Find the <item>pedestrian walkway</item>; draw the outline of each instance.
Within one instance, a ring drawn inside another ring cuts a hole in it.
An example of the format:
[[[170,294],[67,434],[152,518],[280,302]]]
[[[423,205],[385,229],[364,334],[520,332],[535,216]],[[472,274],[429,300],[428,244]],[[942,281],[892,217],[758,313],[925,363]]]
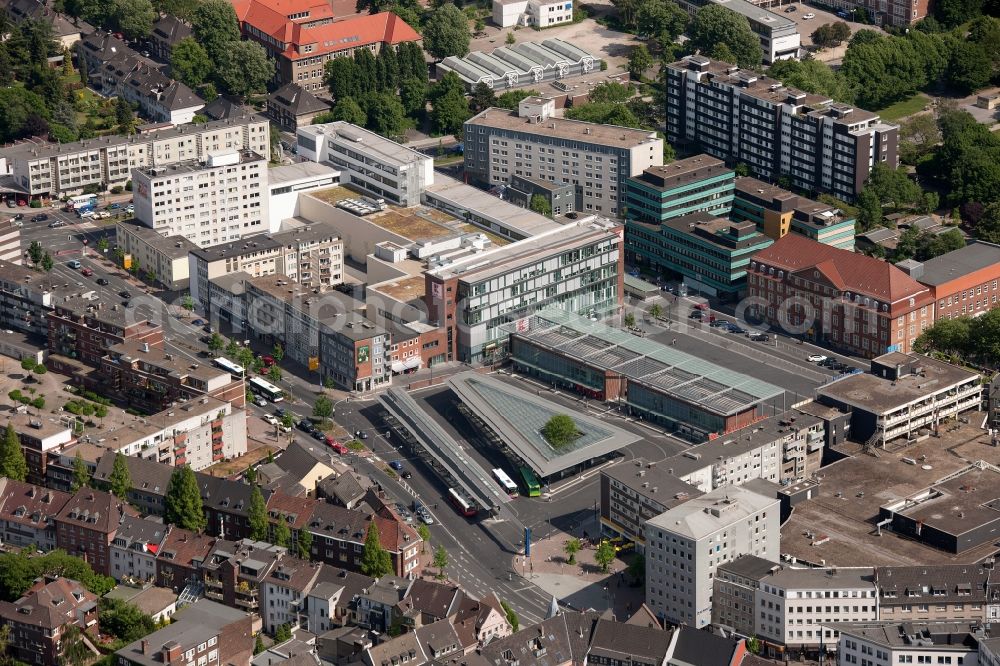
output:
[[[595,560],[596,543],[592,544],[582,538],[584,533],[592,537],[600,533],[595,517],[591,517],[580,526],[574,529],[572,534],[560,531],[533,544],[530,561],[522,556],[514,556],[514,570],[547,593],[556,597],[560,604],[576,609],[593,609],[601,612],[613,607],[616,618],[626,618],[642,604],[644,599],[644,585],[637,585],[626,571],[627,561],[620,556],[613,560],[607,573],[602,573]],[[580,538],[584,546],[576,555],[576,564],[570,565],[564,549],[566,542],[575,537]]]

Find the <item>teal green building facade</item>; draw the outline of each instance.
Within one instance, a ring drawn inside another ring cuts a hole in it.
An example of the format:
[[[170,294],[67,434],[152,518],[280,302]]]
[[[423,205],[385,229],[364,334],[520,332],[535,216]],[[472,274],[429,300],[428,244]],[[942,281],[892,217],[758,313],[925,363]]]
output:
[[[662,166],[648,168],[641,174],[626,180],[626,220],[658,225],[672,218],[698,212],[705,212],[717,217],[725,217],[729,215],[734,196],[735,173],[719,159],[706,155],[699,155]]]

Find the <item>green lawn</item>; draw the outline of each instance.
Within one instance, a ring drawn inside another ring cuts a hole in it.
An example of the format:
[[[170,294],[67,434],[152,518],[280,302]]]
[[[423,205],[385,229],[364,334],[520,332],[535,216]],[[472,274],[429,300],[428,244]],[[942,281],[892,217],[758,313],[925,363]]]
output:
[[[902,100],[883,109],[878,112],[882,119],[891,122],[895,122],[903,118],[924,110],[929,102],[929,98],[922,93],[918,93],[909,98]]]

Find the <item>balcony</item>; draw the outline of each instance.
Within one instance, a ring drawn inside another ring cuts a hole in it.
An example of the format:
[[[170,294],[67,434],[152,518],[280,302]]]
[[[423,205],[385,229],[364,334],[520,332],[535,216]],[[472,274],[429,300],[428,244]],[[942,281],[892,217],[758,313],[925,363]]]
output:
[[[223,584],[221,580],[217,579],[207,578],[206,576],[205,580],[205,584],[206,588],[210,588],[223,589]]]
[[[209,599],[222,602],[224,600],[223,593],[219,590],[205,589],[205,597]]]

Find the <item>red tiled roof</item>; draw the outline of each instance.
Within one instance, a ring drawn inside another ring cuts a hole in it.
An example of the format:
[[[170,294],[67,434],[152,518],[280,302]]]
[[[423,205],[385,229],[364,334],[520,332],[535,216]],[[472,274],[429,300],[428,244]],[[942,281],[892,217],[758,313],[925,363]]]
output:
[[[268,513],[275,512],[285,517],[292,516],[294,521],[287,523],[290,529],[298,530],[306,527],[318,500],[312,498],[292,496],[279,490],[273,493],[267,500],[266,506]],[[276,518],[270,517],[273,522]]]
[[[890,263],[861,254],[823,244],[796,234],[788,234],[765,249],[753,255],[752,259],[769,267],[779,268],[794,273],[810,269],[817,270],[839,290],[860,294],[893,304],[909,297],[922,298],[929,295],[927,288],[911,278],[898,268]]]
[[[241,24],[249,25],[285,46],[282,56],[293,60],[302,57],[311,57],[377,43],[396,45],[403,42],[420,40],[420,35],[393,12],[342,15],[349,5],[343,0],[230,0]],[[314,49],[308,53],[300,52],[300,46],[315,44]],[[305,13],[309,16],[292,20],[288,16]],[[328,19],[333,21],[320,26],[315,22]]]

